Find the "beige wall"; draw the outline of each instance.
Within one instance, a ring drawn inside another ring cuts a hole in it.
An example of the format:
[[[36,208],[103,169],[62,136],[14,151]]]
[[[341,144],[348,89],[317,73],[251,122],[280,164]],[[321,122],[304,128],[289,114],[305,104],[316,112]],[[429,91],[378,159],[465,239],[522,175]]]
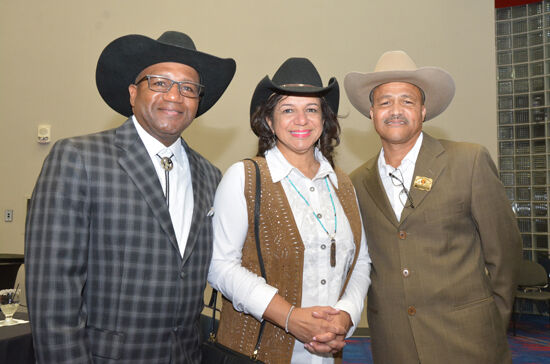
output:
[[[43,161],[51,146],[36,143],[37,124],[51,124],[53,140],[118,126],[125,119],[105,106],[95,87],[95,67],[98,56],[107,43],[119,36],[131,33],[144,34],[155,38],[168,29],[184,31],[191,35],[199,49],[224,57],[234,57],[237,63],[237,72],[225,95],[215,107],[196,121],[184,134],[187,141],[223,170],[235,161],[255,153],[256,140],[248,125],[249,102],[255,85],[266,74],[272,76],[278,66],[289,56],[308,56],[318,68],[325,84],[332,75],[341,82],[348,71],[371,71],[381,53],[391,49],[404,49],[421,65],[436,65],[447,69],[455,78],[457,91],[454,101],[446,112],[426,125],[426,130],[437,136],[482,143],[496,156],[496,129],[494,39],[494,11],[492,2],[475,0],[458,1],[360,0],[349,1],[321,0],[280,1],[239,0],[227,1],[193,1],[97,0],[89,2],[62,0],[53,1],[0,1],[0,137],[0,210],[14,209],[14,221],[9,223],[0,220],[0,252],[23,252],[25,201],[30,195]],[[343,121],[342,145],[338,148],[337,163],[349,173],[379,149],[379,142],[370,122],[352,107],[342,90],[340,114],[348,116]]]
[[[98,56],[107,43],[123,34],[137,33],[157,38],[164,30],[172,29],[187,32],[194,40],[198,49],[224,57],[234,57],[237,63],[236,75],[225,95],[213,109],[196,121],[183,135],[190,144],[224,171],[232,162],[254,154],[257,141],[248,127],[248,113],[251,94],[258,81],[267,74],[271,76],[279,65],[289,56],[308,56],[318,68],[325,83],[334,75],[341,82],[348,71],[371,71],[382,51],[404,48],[419,65],[436,65],[447,69],[455,78],[458,93],[446,113],[426,124],[426,130],[439,137],[476,142],[486,145],[496,158],[496,115],[494,43],[494,10],[492,1],[408,0],[310,0],[276,1],[241,0],[225,1],[193,1],[97,0],[84,2],[71,0],[45,1],[0,1],[0,137],[0,208],[3,216],[5,209],[14,209],[14,221],[9,223],[0,220],[0,252],[23,253],[25,202],[30,195],[44,159],[51,146],[36,143],[37,124],[51,124],[53,140],[97,131],[117,126],[125,119],[108,108],[101,99],[95,87],[95,67]],[[343,92],[341,96],[340,113],[347,116],[343,121],[342,143],[338,150],[337,163],[349,173],[381,147],[370,122],[352,107]]]

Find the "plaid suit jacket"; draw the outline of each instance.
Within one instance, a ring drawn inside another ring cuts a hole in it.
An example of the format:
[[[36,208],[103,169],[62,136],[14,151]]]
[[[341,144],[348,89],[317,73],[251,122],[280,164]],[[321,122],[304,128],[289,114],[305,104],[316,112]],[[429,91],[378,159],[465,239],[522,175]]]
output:
[[[203,306],[203,293],[212,252],[212,232],[210,211],[216,187],[221,177],[221,172],[182,141],[190,163],[194,201],[192,224],[183,258],[179,252],[167,205],[153,165],[130,118],[119,128],[90,135],[62,140],[55,144],[45,161],[33,193],[26,223],[26,279],[28,305],[38,363],[200,363],[198,319]]]
[[[399,222],[389,202],[378,172],[377,156],[355,171],[352,176],[360,204],[372,262],[371,280],[367,308],[369,326],[371,330],[373,359],[378,364],[454,364],[473,363],[496,364],[512,363],[505,332],[510,316],[521,254],[521,240],[515,218],[493,163],[486,149],[474,144],[437,140],[425,134],[413,175],[433,179],[431,189],[414,187],[414,179],[409,191],[415,207],[404,208]]]

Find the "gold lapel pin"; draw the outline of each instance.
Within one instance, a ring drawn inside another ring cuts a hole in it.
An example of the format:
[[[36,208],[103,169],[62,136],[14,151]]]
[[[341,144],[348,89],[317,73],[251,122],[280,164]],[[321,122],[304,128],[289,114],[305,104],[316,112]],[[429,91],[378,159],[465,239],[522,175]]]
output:
[[[414,182],[414,188],[425,191],[430,191],[431,189],[433,180],[431,178],[420,176],[416,176]]]

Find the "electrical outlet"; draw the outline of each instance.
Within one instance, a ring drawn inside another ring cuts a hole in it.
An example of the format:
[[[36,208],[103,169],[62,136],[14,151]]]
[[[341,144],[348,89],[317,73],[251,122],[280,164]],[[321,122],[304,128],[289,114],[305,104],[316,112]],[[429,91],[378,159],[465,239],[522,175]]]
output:
[[[13,210],[11,209],[6,209],[4,218],[5,222],[12,222],[13,220]]]

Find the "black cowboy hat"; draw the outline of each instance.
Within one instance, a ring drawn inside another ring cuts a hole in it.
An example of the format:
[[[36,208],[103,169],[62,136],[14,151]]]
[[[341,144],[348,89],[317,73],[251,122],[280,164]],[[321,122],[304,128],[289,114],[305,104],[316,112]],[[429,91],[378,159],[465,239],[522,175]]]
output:
[[[99,92],[104,100],[112,109],[125,116],[129,116],[133,114],[128,91],[128,86],[133,83],[140,72],[151,65],[164,62],[175,62],[184,64],[193,68],[198,72],[201,84],[205,86],[199,104],[196,117],[202,114],[212,107],[221,96],[233,78],[236,67],[235,61],[229,58],[224,59],[197,51],[192,39],[186,34],[175,31],[166,31],[157,40],[141,35],[134,34],[123,36],[113,41],[104,49],[99,58],[96,71],[96,82]]]
[[[255,112],[258,107],[268,99],[270,95],[274,93],[301,96],[313,95],[325,98],[333,112],[337,115],[339,104],[339,85],[334,76],[330,79],[327,86],[323,88],[321,78],[315,67],[308,58],[289,58],[278,68],[271,81],[267,75],[260,81],[255,90],[252,98],[250,110],[251,115]]]

